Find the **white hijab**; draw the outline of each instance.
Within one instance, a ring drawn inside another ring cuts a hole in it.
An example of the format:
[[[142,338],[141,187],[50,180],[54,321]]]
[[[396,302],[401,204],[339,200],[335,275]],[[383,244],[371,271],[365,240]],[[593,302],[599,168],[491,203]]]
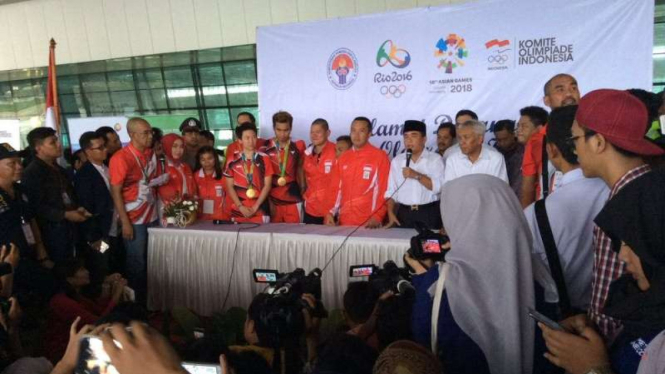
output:
[[[531,374],[533,362],[534,322],[528,315],[527,308],[535,305],[531,250],[532,246],[532,237],[519,202],[507,183],[493,176],[476,174],[459,178],[448,183],[442,189],[441,207],[445,207],[443,222],[451,241],[451,249],[445,259],[449,267],[445,285],[453,317],[461,328],[482,350],[487,360],[492,374]]]

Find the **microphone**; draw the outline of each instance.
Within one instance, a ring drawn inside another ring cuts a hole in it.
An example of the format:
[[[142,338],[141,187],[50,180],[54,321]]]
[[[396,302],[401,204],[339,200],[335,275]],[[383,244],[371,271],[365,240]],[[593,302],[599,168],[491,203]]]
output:
[[[159,157],[159,159],[162,171],[162,175],[164,173],[166,173],[166,159],[164,154],[161,154]]]
[[[409,167],[412,155],[412,151],[411,149],[407,149],[406,152],[406,167]]]

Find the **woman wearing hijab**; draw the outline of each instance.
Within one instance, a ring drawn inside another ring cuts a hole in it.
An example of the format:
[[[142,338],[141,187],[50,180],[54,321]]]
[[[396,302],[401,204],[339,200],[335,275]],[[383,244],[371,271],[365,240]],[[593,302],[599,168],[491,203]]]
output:
[[[589,323],[580,322],[575,332],[557,331],[541,326],[549,351],[546,356],[549,360],[573,374],[598,373],[616,373],[620,374],[637,373],[665,373],[665,197],[662,192],[665,185],[665,172],[661,170],[652,172],[632,182],[611,199],[595,219],[596,224],[616,243],[622,244],[612,249],[619,253],[619,259],[626,264],[626,273],[611,284],[604,313],[621,321],[623,328],[614,342],[605,342]]]
[[[532,374],[535,323],[528,317],[527,309],[535,304],[531,249],[531,235],[519,203],[509,185],[498,178],[486,175],[469,175],[450,182],[443,187],[441,202],[444,226],[450,238],[451,247],[444,262],[428,269],[408,255],[406,259],[416,273],[412,279],[416,292],[416,301],[413,308],[413,332],[418,342],[432,348],[441,361],[445,371],[453,373]],[[432,306],[440,307],[437,319],[432,318]],[[431,339],[431,335],[437,334],[437,339]]]
[[[168,172],[170,177],[168,183],[158,188],[158,193],[162,203],[167,203],[179,197],[193,197],[196,193],[196,186],[191,168],[186,163],[182,162],[185,147],[183,138],[175,134],[168,134],[162,138],[161,142],[166,159],[166,172]]]

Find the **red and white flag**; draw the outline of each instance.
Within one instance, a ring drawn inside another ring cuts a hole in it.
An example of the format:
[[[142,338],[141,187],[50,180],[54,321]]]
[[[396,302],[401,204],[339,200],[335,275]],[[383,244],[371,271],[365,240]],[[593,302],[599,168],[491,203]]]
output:
[[[60,124],[59,107],[57,91],[56,65],[55,58],[55,50],[56,42],[51,38],[50,43],[49,58],[46,101],[46,116],[44,126],[52,128],[55,130],[59,138],[60,134]]]

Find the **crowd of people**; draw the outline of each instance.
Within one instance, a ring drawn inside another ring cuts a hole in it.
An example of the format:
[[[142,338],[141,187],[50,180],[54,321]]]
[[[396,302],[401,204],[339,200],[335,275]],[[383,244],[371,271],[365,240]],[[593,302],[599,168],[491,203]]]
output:
[[[307,293],[290,298],[259,293],[249,307],[243,336],[247,346],[223,347],[207,338],[191,349],[178,352],[190,361],[216,363],[232,372],[329,373],[574,373],[662,373],[665,368],[665,199],[661,193],[665,183],[663,129],[658,117],[665,114],[664,95],[638,90],[599,89],[582,96],[575,77],[558,73],[544,84],[543,106],[526,106],[519,111],[519,120],[500,120],[488,128],[471,109],[460,110],[452,122],[438,124],[435,149],[426,148],[428,135],[436,130],[415,119],[404,121],[402,134],[407,151],[390,160],[387,154],[370,143],[373,121],[360,115],[351,121],[348,134],[333,139],[328,121],[319,117],[312,122],[308,141],[291,138],[294,116],[283,110],[272,115],[273,138],[259,138],[254,115],[245,111],[236,116],[235,140],[222,152],[215,148],[215,137],[195,118],[185,119],[178,134],[164,134],[143,118],[130,118],[126,126],[130,142],[124,146],[115,130],[107,126],[83,134],[67,168],[61,165],[63,150],[55,130],[37,127],[28,134],[29,154],[0,143],[0,361],[9,374],[30,366],[33,373],[49,373],[73,373],[79,353],[78,339],[84,334],[99,334],[110,359],[121,374],[143,372],[166,373],[183,372],[180,360],[165,338],[139,320],[146,323],[148,227],[166,223],[169,204],[195,200],[199,219],[223,223],[282,223],[354,226],[376,229],[425,227],[449,236],[445,261],[435,262],[404,254],[412,289],[378,289],[371,280],[351,282],[344,297],[345,332],[322,340],[319,335],[322,301]],[[44,317],[43,359],[16,359],[25,355],[19,332],[23,323],[21,304]],[[114,322],[131,323],[131,334],[121,325],[109,326]],[[494,140],[486,143],[486,132],[493,132]],[[530,310],[540,313],[534,322]]]

